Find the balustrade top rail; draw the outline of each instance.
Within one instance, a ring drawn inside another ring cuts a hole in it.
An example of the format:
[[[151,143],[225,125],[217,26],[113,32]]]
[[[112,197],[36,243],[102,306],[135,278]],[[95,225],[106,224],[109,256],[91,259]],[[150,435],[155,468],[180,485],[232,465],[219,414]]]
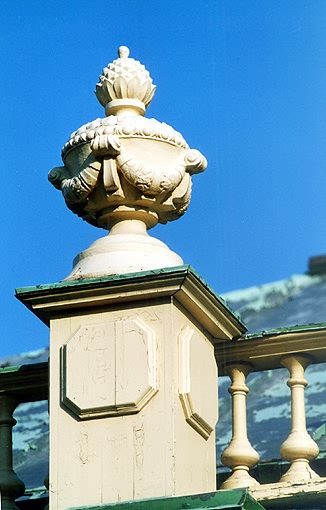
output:
[[[251,371],[259,371],[280,368],[283,366],[281,361],[284,356],[291,354],[304,354],[310,358],[310,364],[321,363],[326,361],[326,323],[295,326],[296,327],[277,329],[264,331],[260,333],[244,335],[233,341],[220,343],[215,345],[215,355],[217,363],[219,367],[219,375],[227,375],[229,365],[239,361],[251,364]]]
[[[46,400],[48,397],[48,362],[34,364],[2,368],[0,370],[0,396],[9,396],[16,397],[19,403],[39,401],[40,400]]]

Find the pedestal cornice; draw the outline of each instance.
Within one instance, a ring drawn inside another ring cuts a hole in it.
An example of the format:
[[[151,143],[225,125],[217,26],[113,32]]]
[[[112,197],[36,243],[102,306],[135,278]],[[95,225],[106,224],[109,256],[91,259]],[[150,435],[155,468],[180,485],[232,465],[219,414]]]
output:
[[[152,300],[173,300],[175,304],[182,306],[201,326],[214,340],[231,340],[237,338],[246,331],[245,325],[239,318],[196,272],[190,265],[185,265],[177,267],[119,275],[76,281],[65,281],[16,289],[16,297],[48,326],[52,318],[63,317],[72,311],[82,313],[91,310],[105,308],[128,302],[138,302]]]

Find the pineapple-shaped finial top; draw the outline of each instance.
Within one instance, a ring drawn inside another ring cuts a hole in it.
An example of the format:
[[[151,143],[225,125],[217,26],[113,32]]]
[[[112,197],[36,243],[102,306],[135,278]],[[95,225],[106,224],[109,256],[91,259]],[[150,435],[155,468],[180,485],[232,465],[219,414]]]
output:
[[[148,71],[139,61],[129,57],[129,48],[125,46],[121,46],[118,51],[119,58],[115,60],[106,67],[104,69],[99,82],[96,86],[96,95],[100,103],[105,107],[106,115],[114,115],[124,110],[128,109],[129,113],[139,114],[144,115],[146,108],[152,100],[156,87],[153,83]]]

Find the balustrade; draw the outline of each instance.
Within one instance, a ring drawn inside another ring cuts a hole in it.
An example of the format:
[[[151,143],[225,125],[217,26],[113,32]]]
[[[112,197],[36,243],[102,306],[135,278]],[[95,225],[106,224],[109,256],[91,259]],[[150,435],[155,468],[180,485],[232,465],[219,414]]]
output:
[[[16,423],[13,414],[17,406],[22,403],[44,400],[48,399],[48,372],[47,363],[39,363],[41,364],[28,365],[17,367],[11,367],[0,369],[0,480],[1,506],[2,510],[17,510],[15,500],[24,494],[25,488],[23,481],[18,478],[13,468],[13,462],[12,429]]]
[[[232,398],[232,437],[229,445],[221,455],[221,460],[224,465],[231,468],[232,472],[228,479],[224,481],[220,488],[239,488],[248,487],[251,494],[269,508],[268,503],[281,497],[287,498],[293,491],[314,493],[314,497],[326,489],[326,479],[321,479],[310,466],[310,462],[316,458],[319,451],[317,445],[307,432],[304,393],[307,382],[304,376],[306,367],[310,364],[326,362],[326,326],[323,324],[291,329],[267,332],[261,334],[244,336],[237,341],[216,346],[215,353],[220,375],[229,375],[231,379],[230,393]],[[258,462],[259,456],[250,443],[247,436],[246,399],[248,391],[246,379],[250,371],[261,371],[282,368],[286,367],[291,375],[286,384],[290,387],[288,406],[291,411],[291,420],[288,437],[280,446],[280,453],[283,460],[290,463],[288,470],[282,475],[276,483],[259,485],[248,471]],[[315,483],[315,493],[313,488]]]

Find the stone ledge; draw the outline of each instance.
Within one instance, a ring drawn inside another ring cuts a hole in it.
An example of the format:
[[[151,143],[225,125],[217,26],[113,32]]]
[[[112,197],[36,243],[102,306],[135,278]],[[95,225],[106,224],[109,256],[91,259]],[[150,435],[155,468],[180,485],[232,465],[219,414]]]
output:
[[[249,489],[249,493],[253,496],[254,499],[261,503],[266,510],[274,508],[281,509],[292,508],[311,508],[314,504],[313,508],[325,508],[326,478],[319,478],[313,480],[293,483],[289,482],[282,482],[262,485],[253,487]]]

